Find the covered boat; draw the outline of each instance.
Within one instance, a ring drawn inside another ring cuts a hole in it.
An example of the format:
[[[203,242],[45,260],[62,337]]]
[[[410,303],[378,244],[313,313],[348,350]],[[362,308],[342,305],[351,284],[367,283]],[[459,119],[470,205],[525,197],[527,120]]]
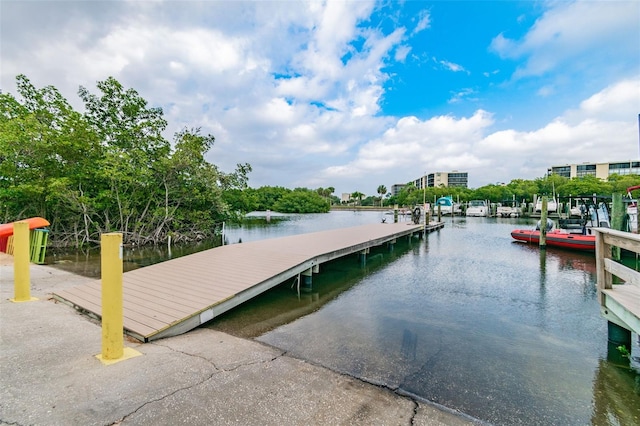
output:
[[[454,203],[452,196],[445,196],[437,199],[437,200],[434,206],[434,214],[437,214],[439,208],[442,215],[449,215],[460,214],[461,212],[460,203]]]

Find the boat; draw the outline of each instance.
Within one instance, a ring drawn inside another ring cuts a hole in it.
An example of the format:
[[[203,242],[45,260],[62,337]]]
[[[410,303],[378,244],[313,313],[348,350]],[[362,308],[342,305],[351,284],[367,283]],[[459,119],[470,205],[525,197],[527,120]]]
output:
[[[568,249],[590,251],[595,251],[595,235],[585,235],[576,233],[572,233],[561,229],[554,229],[546,233],[546,245]],[[516,240],[534,244],[539,244],[541,230],[524,230],[523,229],[511,231],[511,236]]]
[[[445,196],[437,199],[434,208],[434,213],[437,214],[438,212],[438,207],[440,210],[440,214],[445,215],[450,215],[461,214],[461,210],[460,205],[454,202],[452,196]]]
[[[471,200],[468,204],[466,211],[466,216],[484,217],[488,216],[489,209],[486,201],[482,200]]]
[[[515,194],[512,200],[503,200],[497,207],[496,212],[496,216],[501,217],[520,217],[522,214],[522,209],[519,202],[515,198]]]
[[[563,229],[554,229],[553,221],[547,219],[546,245],[568,249],[588,251],[595,251],[595,233],[593,233],[593,228],[598,227],[610,227],[610,221],[607,206],[604,202],[597,203],[594,197],[594,203],[587,206],[586,204],[582,206],[583,215],[579,223],[575,224],[573,221],[561,222],[565,224]],[[540,221],[535,230],[519,229],[512,231],[511,235],[515,240],[533,244],[539,244],[540,238]]]
[[[558,206],[558,204],[554,196],[553,198],[549,198],[547,201],[547,212],[549,213],[553,213],[557,212]],[[538,197],[536,201],[535,208],[535,212],[537,213],[541,213],[542,209],[542,197]]]

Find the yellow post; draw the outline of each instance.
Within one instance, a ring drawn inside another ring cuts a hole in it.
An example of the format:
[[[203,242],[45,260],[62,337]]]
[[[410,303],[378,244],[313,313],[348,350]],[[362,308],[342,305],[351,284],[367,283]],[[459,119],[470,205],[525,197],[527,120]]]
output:
[[[123,293],[122,289],[123,277],[123,265],[121,253],[122,243],[122,234],[118,233],[101,234],[101,272],[102,304],[102,358],[106,360],[113,360],[122,357],[123,353]]]
[[[122,247],[122,233],[107,233],[101,235],[101,275],[102,341],[102,353],[96,357],[106,364],[110,364],[139,355],[140,353],[130,348],[124,348],[123,305],[123,270]]]
[[[14,298],[10,301],[17,302],[26,302],[36,300],[36,298],[32,298],[30,294],[30,273],[29,230],[29,226],[28,222],[16,222],[13,226],[13,235],[14,275]]]

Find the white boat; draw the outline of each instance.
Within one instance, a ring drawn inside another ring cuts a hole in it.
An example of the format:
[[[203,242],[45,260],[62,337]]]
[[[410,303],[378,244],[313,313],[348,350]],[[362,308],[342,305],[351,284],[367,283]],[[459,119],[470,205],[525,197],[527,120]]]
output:
[[[461,214],[460,204],[454,203],[454,202],[451,196],[444,196],[446,197],[441,197],[437,199],[434,205],[434,215],[438,215],[438,208],[442,215],[450,215]]]
[[[522,214],[522,210],[515,198],[512,200],[508,200],[504,201],[497,207],[496,212],[496,216],[501,217],[520,217]]]
[[[557,208],[558,208],[557,202],[554,197],[547,200],[547,212],[557,212]],[[535,207],[535,212],[537,213],[541,213],[542,209],[542,197],[539,197],[536,202]]]
[[[466,211],[466,216],[485,217],[489,215],[489,209],[486,201],[482,200],[471,200],[468,204]]]
[[[500,217],[510,217],[514,218],[519,217],[522,215],[522,211],[521,207],[515,206],[516,207],[508,206],[498,206],[497,208],[496,215]]]

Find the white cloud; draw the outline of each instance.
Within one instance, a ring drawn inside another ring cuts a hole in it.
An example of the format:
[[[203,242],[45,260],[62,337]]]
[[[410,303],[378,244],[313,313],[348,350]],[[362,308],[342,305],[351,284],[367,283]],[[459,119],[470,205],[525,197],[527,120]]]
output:
[[[431,25],[430,14],[428,10],[422,10],[418,15],[418,22],[412,32],[412,34],[416,34],[426,29],[430,28]]]
[[[516,71],[515,77],[542,75],[561,66],[569,67],[574,66],[583,67],[587,64],[599,64],[603,59],[602,54],[615,56],[620,55],[638,55],[638,39],[629,38],[629,34],[637,34],[640,27],[638,16],[640,9],[639,3],[632,1],[618,1],[614,3],[603,1],[573,1],[569,2],[548,2],[549,8],[521,40],[510,39],[501,33],[492,40],[491,49],[503,58],[516,59],[527,57],[526,63]],[[607,45],[607,49],[595,49]]]
[[[407,45],[402,45],[397,48],[396,51],[394,58],[397,62],[404,62],[406,59],[411,50],[411,47]]]
[[[414,29],[397,24],[385,32],[369,20],[377,4],[373,2],[106,2],[2,2],[2,67],[0,77],[3,91],[11,91],[16,74],[25,73],[37,87],[53,84],[80,110],[76,93],[80,84],[95,92],[95,83],[112,75],[126,87],[133,87],[153,106],[162,106],[170,126],[167,137],[184,126],[197,127],[216,136],[216,143],[207,158],[228,172],[239,162],[250,162],[255,170],[250,177],[251,185],[334,186],[339,193],[357,190],[371,194],[379,184],[406,183],[426,171],[469,171],[472,186],[541,176],[552,163],[592,161],[601,159],[637,158],[637,115],[640,110],[640,79],[635,75],[571,103],[572,109],[529,131],[512,128],[495,117],[492,105],[472,112],[430,115],[419,109],[406,116],[387,116],[382,109],[388,75],[387,65],[393,61],[404,62],[410,53],[413,57],[412,35],[431,27],[429,11],[425,11],[413,21]],[[532,75],[556,68],[603,40],[617,40],[616,25],[631,26],[628,2],[604,12],[598,2],[556,3],[522,39],[515,40],[499,34],[493,41],[492,48],[506,58],[527,58],[519,75]],[[481,94],[466,87],[445,92],[442,105]],[[557,86],[546,82],[539,84],[538,95],[549,96]],[[468,71],[459,64],[440,60],[440,65],[456,73]],[[493,63],[485,68],[489,77],[499,72]],[[630,42],[622,41],[617,53],[628,47]],[[577,24],[579,16],[590,24]]]
[[[439,60],[441,61],[438,61],[442,66],[451,71],[456,72],[468,72],[464,67],[458,64],[449,61],[443,60]]]
[[[479,143],[478,148],[489,156],[497,158],[508,158],[515,164],[519,164],[521,168],[534,166],[541,170],[554,164],[577,163],[585,161],[617,161],[638,158],[638,135],[637,124],[635,120],[640,102],[640,78],[619,82],[600,91],[581,103],[578,109],[568,111],[543,127],[529,132],[510,130],[498,131],[488,135]]]
[[[423,121],[415,117],[403,117],[393,124],[380,136],[361,146],[353,160],[346,164],[326,168],[321,175],[328,179],[341,177],[352,183],[372,178],[371,191],[381,182],[405,183],[419,177],[424,172],[460,170],[469,172],[472,187],[498,182],[508,182],[515,178],[531,179],[542,176],[550,165],[588,161],[615,161],[638,158],[637,110],[640,105],[640,78],[633,80],[625,80],[606,88],[581,102],[578,109],[568,111],[542,127],[531,131],[519,131],[514,129],[492,130],[496,124],[491,113],[479,110],[469,117],[438,116]]]
[[[423,121],[415,117],[405,117],[400,119],[381,136],[361,146],[354,160],[342,166],[333,166],[325,169],[323,175],[329,178],[344,175],[361,179],[374,173],[383,174],[396,174],[398,180],[392,183],[403,183],[419,176],[422,170],[434,170],[440,167],[465,168],[472,164],[479,164],[483,162],[473,154],[472,146],[481,139],[483,130],[493,123],[491,115],[479,109],[472,117],[458,119],[451,116],[439,116]]]

